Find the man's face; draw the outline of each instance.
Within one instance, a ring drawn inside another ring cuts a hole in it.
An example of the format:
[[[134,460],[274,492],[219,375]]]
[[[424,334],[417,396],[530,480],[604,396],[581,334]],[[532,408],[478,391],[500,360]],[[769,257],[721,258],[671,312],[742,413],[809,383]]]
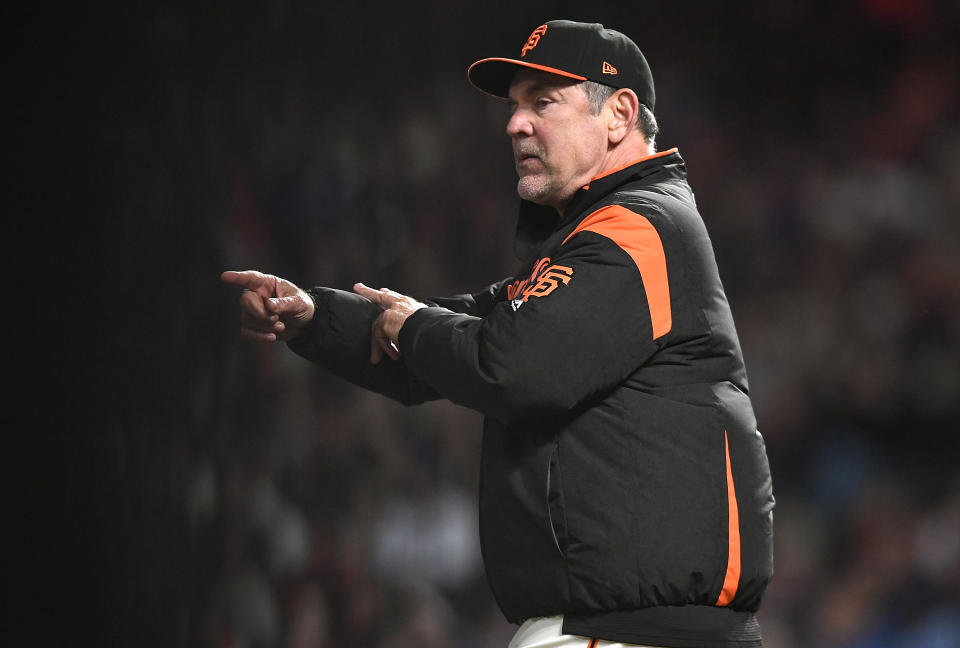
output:
[[[523,199],[562,210],[578,189],[589,183],[599,170],[606,152],[607,137],[604,123],[601,117],[593,114],[586,95],[575,80],[536,70],[521,70],[514,79],[509,91],[511,114],[506,130],[512,141],[516,169],[519,176],[518,193]]]

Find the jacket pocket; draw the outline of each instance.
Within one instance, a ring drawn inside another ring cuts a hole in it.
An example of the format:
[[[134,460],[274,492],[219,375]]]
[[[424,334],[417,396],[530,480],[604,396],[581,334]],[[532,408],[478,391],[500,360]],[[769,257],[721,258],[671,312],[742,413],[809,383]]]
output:
[[[568,540],[566,516],[563,500],[562,483],[559,459],[559,442],[554,446],[547,469],[546,501],[546,508],[549,522],[555,545],[560,555],[565,555],[568,545]]]

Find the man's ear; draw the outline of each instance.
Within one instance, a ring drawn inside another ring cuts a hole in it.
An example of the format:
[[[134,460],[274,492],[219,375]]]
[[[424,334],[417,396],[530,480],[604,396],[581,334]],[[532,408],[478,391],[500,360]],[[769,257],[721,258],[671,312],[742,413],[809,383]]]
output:
[[[639,100],[635,92],[627,88],[618,90],[606,100],[605,107],[607,120],[608,136],[611,144],[617,144],[625,138],[635,127],[639,111]]]

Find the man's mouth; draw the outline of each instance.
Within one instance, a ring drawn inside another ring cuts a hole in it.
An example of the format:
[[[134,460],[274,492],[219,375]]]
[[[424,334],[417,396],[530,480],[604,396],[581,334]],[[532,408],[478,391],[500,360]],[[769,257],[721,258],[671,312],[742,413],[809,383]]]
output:
[[[541,150],[537,145],[531,142],[526,142],[518,145],[514,152],[515,162],[520,163],[532,158],[540,159],[541,155]]]
[[[521,169],[528,168],[534,165],[542,165],[542,162],[540,158],[536,153],[530,152],[519,152],[515,157],[517,169]]]

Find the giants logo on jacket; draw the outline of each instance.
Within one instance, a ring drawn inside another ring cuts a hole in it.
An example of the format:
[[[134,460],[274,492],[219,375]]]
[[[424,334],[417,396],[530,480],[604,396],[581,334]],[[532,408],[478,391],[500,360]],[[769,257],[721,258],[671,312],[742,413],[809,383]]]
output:
[[[507,287],[507,295],[515,312],[531,297],[545,297],[550,294],[561,285],[567,285],[573,276],[573,269],[569,267],[555,264],[549,265],[551,258],[547,257],[540,260],[536,263],[530,275],[527,279],[515,281]]]

